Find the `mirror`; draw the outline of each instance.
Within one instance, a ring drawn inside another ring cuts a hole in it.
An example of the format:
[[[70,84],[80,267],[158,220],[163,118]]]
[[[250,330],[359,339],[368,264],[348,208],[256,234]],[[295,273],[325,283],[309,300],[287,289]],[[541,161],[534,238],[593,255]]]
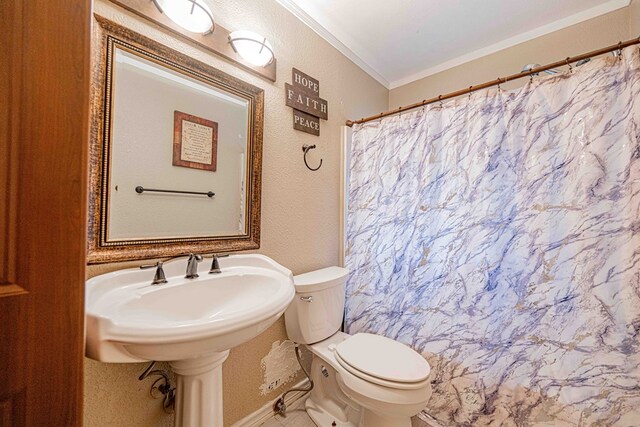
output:
[[[96,44],[101,47],[94,52],[94,71],[92,128],[89,263],[183,255],[190,252],[222,252],[259,248],[261,160],[263,111],[263,90],[255,87],[96,15]]]

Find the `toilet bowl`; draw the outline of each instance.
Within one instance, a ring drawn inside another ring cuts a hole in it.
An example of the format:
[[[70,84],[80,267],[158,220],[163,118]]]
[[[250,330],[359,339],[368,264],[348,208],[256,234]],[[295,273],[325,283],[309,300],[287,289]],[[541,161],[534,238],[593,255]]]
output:
[[[290,339],[299,344],[305,344],[313,355],[311,372],[314,388],[304,405],[309,415],[318,426],[357,427],[411,427],[410,418],[424,408],[431,394],[431,387],[429,379],[430,367],[424,358],[406,345],[385,337],[366,333],[351,335],[339,331],[344,309],[345,284],[348,270],[338,267],[330,267],[294,277],[296,297],[285,313],[286,328]]]

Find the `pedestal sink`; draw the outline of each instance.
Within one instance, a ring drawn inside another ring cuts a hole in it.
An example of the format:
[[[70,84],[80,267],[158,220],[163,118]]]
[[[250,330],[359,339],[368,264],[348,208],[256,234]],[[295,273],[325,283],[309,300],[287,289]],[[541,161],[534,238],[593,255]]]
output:
[[[222,388],[221,367],[231,348],[250,340],[266,329],[282,315],[295,294],[291,272],[266,256],[251,254],[220,258],[221,274],[208,274],[209,269],[206,261],[199,264],[198,279],[185,279],[186,258],[173,260],[163,265],[168,284],[152,285],[154,270],[126,269],[94,277],[86,282],[86,355],[95,360],[112,363],[129,363],[151,361],[169,361],[177,377],[176,404],[176,427],[222,427]]]

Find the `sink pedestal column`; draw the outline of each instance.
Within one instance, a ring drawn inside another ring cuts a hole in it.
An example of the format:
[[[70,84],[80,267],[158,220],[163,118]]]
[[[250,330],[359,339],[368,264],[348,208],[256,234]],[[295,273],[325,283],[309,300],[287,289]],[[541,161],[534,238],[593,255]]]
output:
[[[169,363],[177,377],[177,382],[175,406],[175,427],[223,427],[222,371],[222,364],[229,355],[229,350],[197,358],[171,362]]]

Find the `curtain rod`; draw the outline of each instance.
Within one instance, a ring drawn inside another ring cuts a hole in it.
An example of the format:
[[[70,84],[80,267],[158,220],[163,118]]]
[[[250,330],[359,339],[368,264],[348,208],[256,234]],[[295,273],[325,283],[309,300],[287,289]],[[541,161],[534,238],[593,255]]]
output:
[[[372,116],[353,121],[349,119],[345,124],[351,128],[354,124],[359,124],[364,123],[392,115],[437,102],[443,101],[452,98],[471,93],[475,91],[498,85],[514,80],[533,75],[550,69],[580,61],[589,58],[597,56],[625,48],[633,45],[640,44],[640,37],[633,39],[583,54],[538,67],[505,77],[500,78],[480,84],[471,86],[467,88],[429,99]]]

